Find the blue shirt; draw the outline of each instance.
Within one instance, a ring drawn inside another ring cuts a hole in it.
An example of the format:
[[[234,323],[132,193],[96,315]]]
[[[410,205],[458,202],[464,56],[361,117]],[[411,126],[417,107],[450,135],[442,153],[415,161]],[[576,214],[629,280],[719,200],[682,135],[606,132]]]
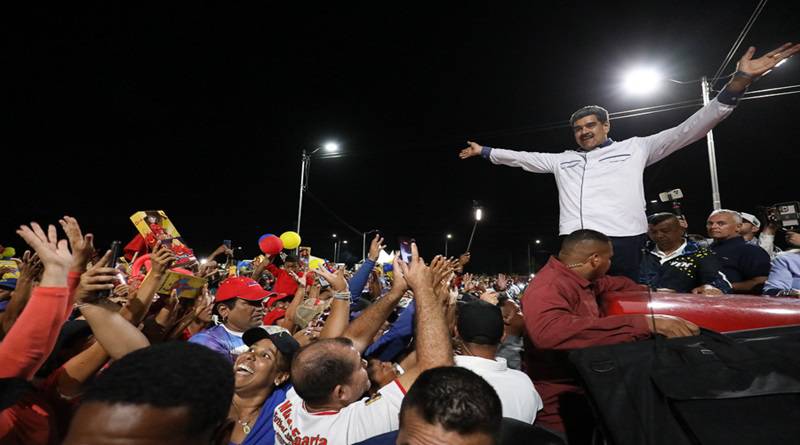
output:
[[[777,256],[773,261],[771,270],[769,274],[768,279],[764,286],[764,294],[775,295],[781,291],[788,291],[794,289],[800,289],[800,252],[787,252]]]
[[[289,383],[273,389],[272,395],[266,399],[259,415],[249,434],[245,438],[239,445],[271,445],[275,443],[275,433],[273,421],[273,414],[278,405],[286,399],[286,394],[292,387]],[[237,445],[231,441],[229,445]]]
[[[709,246],[712,251],[718,255],[722,265],[722,271],[731,283],[735,283],[744,281],[761,276],[768,277],[770,270],[770,257],[764,250],[759,247],[748,244],[740,235],[731,239],[723,240],[717,240]]]
[[[233,364],[237,356],[247,350],[247,348],[242,339],[242,333],[236,333],[225,328],[224,325],[220,324],[211,328],[207,329],[196,334],[189,339],[189,342],[200,344],[220,353],[229,359],[230,363]]]

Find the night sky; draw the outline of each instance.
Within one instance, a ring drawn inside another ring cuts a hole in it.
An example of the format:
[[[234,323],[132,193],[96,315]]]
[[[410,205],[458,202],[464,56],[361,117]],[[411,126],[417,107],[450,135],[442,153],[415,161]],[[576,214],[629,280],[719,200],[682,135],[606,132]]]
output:
[[[675,1],[663,2],[517,2],[516,6],[417,5],[383,2],[242,6],[156,5],[64,4],[4,14],[5,72],[3,161],[6,199],[0,214],[0,244],[23,247],[13,228],[28,221],[53,222],[63,214],[75,215],[85,229],[95,233],[102,248],[115,238],[127,242],[136,232],[128,217],[136,210],[165,209],[187,242],[201,257],[227,238],[243,248],[241,258],[256,255],[258,235],[294,229],[296,221],[301,149],[312,150],[331,138],[342,144],[342,158],[312,160],[310,192],[358,231],[380,229],[393,249],[398,236],[414,236],[426,258],[443,251],[445,233],[453,233],[450,254],[464,250],[472,224],[471,200],[478,200],[486,211],[473,244],[473,271],[527,273],[526,244],[541,238],[538,261],[557,248],[558,201],[553,175],[535,175],[475,158],[460,162],[456,155],[468,139],[496,147],[556,152],[576,147],[565,121],[576,108],[597,103],[613,112],[700,98],[700,85],[665,85],[657,94],[635,98],[619,89],[625,69],[640,65],[658,66],[670,79],[689,80],[714,74],[754,9],[757,1]],[[800,199],[797,181],[800,94],[745,101],[715,132],[723,207],[754,212],[757,206]],[[705,138],[646,170],[644,179],[648,201],[664,190],[681,187],[692,232],[704,233],[704,221],[712,206]],[[735,55],[736,61],[750,44],[759,47],[759,55],[789,40],[800,41],[800,1],[770,1]],[[314,255],[332,257],[331,233],[351,241],[342,254],[348,260],[361,259],[360,239],[313,199],[306,197],[301,234]],[[679,123],[696,107],[611,122],[615,140],[651,134]],[[794,58],[750,88],[761,89],[800,84],[800,58]]]

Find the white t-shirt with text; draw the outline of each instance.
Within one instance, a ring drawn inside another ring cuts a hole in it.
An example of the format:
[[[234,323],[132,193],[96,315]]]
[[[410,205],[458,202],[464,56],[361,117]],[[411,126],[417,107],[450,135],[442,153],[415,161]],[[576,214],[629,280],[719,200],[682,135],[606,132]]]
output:
[[[311,413],[307,411],[303,401],[292,388],[287,394],[286,400],[277,407],[273,416],[273,422],[276,435],[275,443],[285,445],[345,445],[355,443],[382,434],[399,429],[399,414],[402,401],[405,395],[405,390],[396,379],[379,390],[378,394],[370,398],[365,398],[349,405],[339,411],[330,411]]]

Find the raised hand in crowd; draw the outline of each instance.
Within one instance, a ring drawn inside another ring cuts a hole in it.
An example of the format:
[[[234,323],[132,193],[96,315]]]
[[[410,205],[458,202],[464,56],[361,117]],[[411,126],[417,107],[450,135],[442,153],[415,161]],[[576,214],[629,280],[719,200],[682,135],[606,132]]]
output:
[[[387,246],[383,245],[384,239],[377,233],[370,243],[369,251],[367,255],[367,258],[374,262],[378,260],[380,252]]]
[[[177,258],[176,253],[163,244],[158,244],[150,256],[151,264],[151,269],[150,273],[152,273],[159,276],[165,274],[168,269],[173,265]]]
[[[450,334],[445,317],[443,302],[434,294],[434,273],[419,255],[416,243],[411,244],[412,257],[409,264],[399,261],[398,266],[412,291],[417,305],[417,319],[415,335],[418,362],[398,379],[405,389],[410,387],[421,372],[434,367],[453,365],[453,353]]]
[[[99,292],[113,290],[116,285],[118,269],[106,266],[110,260],[111,252],[108,250],[104,256],[90,267],[82,274],[77,288],[75,294],[75,302],[79,304],[86,302],[97,301]]]
[[[499,273],[496,280],[495,285],[495,287],[494,287],[496,291],[503,291],[507,290],[508,286],[508,281],[509,281],[506,275],[502,273]]]
[[[90,233],[83,235],[77,220],[69,216],[64,216],[59,222],[63,230],[67,236],[73,257],[73,262],[71,271],[81,273],[85,271],[88,263],[95,254],[95,249],[93,243],[93,235]]]
[[[0,313],[0,339],[8,332],[19,316],[30,298],[34,283],[39,280],[43,270],[43,266],[36,253],[26,250],[20,260],[16,260],[18,264],[19,272],[15,289],[12,292],[7,306],[4,312]]]
[[[318,274],[323,278],[330,283],[331,287],[334,292],[347,292],[348,288],[348,284],[345,278],[343,269],[339,269],[334,273],[332,273],[325,268],[325,267],[321,265],[314,271]]]
[[[61,286],[66,286],[67,282],[67,274],[73,262],[73,257],[68,247],[68,240],[58,240],[55,226],[49,224],[47,234],[37,223],[32,222],[30,226],[23,225],[17,230],[17,234],[21,236],[36,252],[44,268],[40,285],[45,287],[50,286],[56,287]]]

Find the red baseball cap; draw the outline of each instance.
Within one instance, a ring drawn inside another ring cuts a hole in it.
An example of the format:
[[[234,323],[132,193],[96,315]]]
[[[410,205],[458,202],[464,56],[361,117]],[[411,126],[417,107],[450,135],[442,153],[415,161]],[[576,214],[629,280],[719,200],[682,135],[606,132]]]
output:
[[[282,318],[285,318],[286,311],[282,309],[276,309],[269,312],[264,316],[262,320],[263,324],[267,326],[272,325]]]
[[[214,302],[216,303],[229,300],[235,298],[251,301],[261,301],[271,294],[265,290],[254,280],[249,277],[230,277],[221,282],[219,287],[216,293]]]
[[[272,306],[277,302],[288,298],[290,294],[284,293],[271,292],[268,299],[265,304],[266,307],[270,307]]]

